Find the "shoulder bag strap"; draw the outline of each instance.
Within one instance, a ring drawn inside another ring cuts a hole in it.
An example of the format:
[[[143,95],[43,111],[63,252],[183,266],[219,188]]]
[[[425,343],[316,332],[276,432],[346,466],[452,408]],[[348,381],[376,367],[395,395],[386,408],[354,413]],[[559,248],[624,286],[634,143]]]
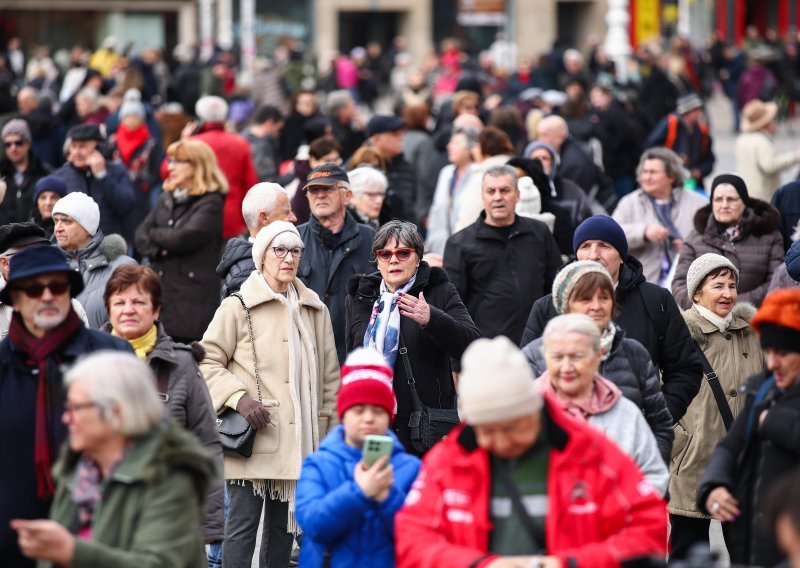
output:
[[[703,366],[704,377],[706,379],[713,394],[725,427],[728,432],[734,420],[733,416],[722,388],[717,375],[702,350],[698,347],[697,351],[699,352]]]
[[[407,353],[407,349],[405,345],[402,333],[399,333],[399,338],[400,346],[398,351],[403,361],[404,367],[406,372],[407,380],[411,393],[414,410],[419,411],[423,410],[423,405],[415,386],[415,381],[411,365]]]
[[[543,528],[536,525],[524,505],[516,483],[514,481],[507,462],[498,459],[493,461],[497,467],[491,469],[498,474],[498,478],[506,491],[511,501],[512,507],[516,515],[522,522],[526,530],[535,543],[540,544],[544,549],[545,541],[545,536]]]
[[[247,322],[249,339],[251,345],[254,369],[255,374],[258,398],[259,403],[263,404],[262,400],[261,385],[259,367],[257,359],[252,325],[252,321],[249,307],[245,303],[244,299],[240,293],[234,293],[230,295],[237,297],[245,310]]]

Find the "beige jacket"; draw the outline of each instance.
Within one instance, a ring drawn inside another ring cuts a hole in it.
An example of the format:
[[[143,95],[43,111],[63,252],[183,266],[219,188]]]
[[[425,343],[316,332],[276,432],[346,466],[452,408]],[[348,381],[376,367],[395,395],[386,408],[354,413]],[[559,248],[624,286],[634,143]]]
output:
[[[738,135],[735,144],[735,152],[737,173],[744,179],[750,196],[769,202],[777,189],[781,186],[780,173],[784,170],[800,163],[800,153],[796,150],[780,154],[776,153],[771,137],[763,131],[749,132]]]
[[[704,379],[699,392],[690,405],[685,416],[674,426],[675,438],[670,466],[669,513],[696,518],[709,518],[698,511],[695,501],[700,479],[714,449],[725,433],[725,428],[710,386]],[[728,331],[722,333],[693,307],[682,313],[692,337],[705,355],[716,372],[734,417],[744,408],[744,397],[740,390],[750,376],[763,370],[763,356],[757,335],[748,326],[757,309],[752,304],[740,303],[733,308],[733,317]]]
[[[645,278],[649,282],[658,284],[663,253],[663,243],[654,243],[645,240],[645,228],[651,224],[660,225],[659,219],[649,198],[640,188],[620,199],[612,216],[622,227],[627,237],[629,252],[641,262]],[[685,239],[694,228],[693,221],[696,210],[708,204],[708,200],[696,192],[675,188],[673,192],[674,204],[671,214],[672,221]],[[671,245],[670,255],[673,260],[679,252]]]
[[[278,479],[295,480],[299,478],[302,459],[300,438],[289,381],[289,341],[288,330],[289,314],[284,303],[279,300],[280,295],[271,290],[260,273],[254,271],[241,287],[240,292],[246,304],[250,308],[261,380],[262,401],[269,411],[273,423],[257,432],[252,456],[248,459],[225,456],[225,479]],[[258,400],[253,359],[245,311],[237,297],[228,297],[222,302],[202,339],[205,355],[200,367],[208,385],[215,410],[221,412],[227,399],[238,391],[245,390],[253,399]],[[323,438],[336,420],[335,411],[340,374],[329,312],[316,293],[306,287],[298,278],[293,282],[298,292],[302,320],[315,343],[312,347],[317,359],[311,362],[312,384],[316,381],[317,407],[314,411],[319,418],[319,439]],[[319,440],[314,440],[314,448],[318,448]]]

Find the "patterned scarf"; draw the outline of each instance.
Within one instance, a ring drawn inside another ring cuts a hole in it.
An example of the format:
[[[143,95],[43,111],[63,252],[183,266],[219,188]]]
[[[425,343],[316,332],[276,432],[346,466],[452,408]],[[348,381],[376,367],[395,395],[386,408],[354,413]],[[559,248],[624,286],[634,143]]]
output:
[[[78,533],[89,537],[96,507],[101,500],[103,491],[108,478],[103,479],[100,465],[83,455],[78,459],[72,493],[72,499],[76,506],[79,525]],[[110,473],[114,470],[120,462],[122,458],[111,466]]]
[[[601,337],[601,347],[604,351],[602,358],[603,361],[607,360],[611,353],[613,344],[617,329],[613,321],[611,320],[605,330],[603,330]]]
[[[52,499],[55,490],[51,473],[54,453],[54,440],[50,432],[49,413],[52,403],[51,383],[60,382],[58,367],[61,361],[56,352],[71,339],[78,330],[83,327],[83,323],[71,307],[67,316],[63,322],[39,338],[31,334],[26,328],[19,313],[15,311],[10,325],[8,339],[28,357],[26,363],[38,369],[38,385],[35,415],[34,450],[34,461],[37,485],[37,496],[44,500]]]
[[[738,224],[727,227],[724,232],[724,235],[729,242],[735,242],[741,240],[742,236],[742,230]]]
[[[408,283],[394,292],[388,292],[384,281],[380,283],[379,296],[375,302],[364,339],[363,346],[374,349],[382,353],[388,365],[393,368],[397,357],[400,331],[400,312],[397,306],[399,296],[407,291],[413,286],[416,276],[416,272]]]

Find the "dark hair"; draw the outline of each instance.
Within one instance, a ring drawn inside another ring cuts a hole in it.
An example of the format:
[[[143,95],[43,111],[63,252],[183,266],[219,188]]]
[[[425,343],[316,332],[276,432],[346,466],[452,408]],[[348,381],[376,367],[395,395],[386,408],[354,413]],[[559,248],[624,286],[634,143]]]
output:
[[[424,241],[415,224],[410,222],[395,219],[390,221],[379,228],[373,240],[372,249],[374,251],[382,249],[393,239],[397,240],[398,244],[404,243],[408,246],[414,249],[421,261],[424,251]]]
[[[493,156],[503,154],[513,154],[514,150],[513,145],[508,135],[497,127],[489,126],[482,130],[478,137],[478,142],[483,156]]]
[[[277,123],[284,120],[282,113],[278,108],[270,105],[263,105],[256,110],[253,117],[253,122],[256,124],[261,124],[269,120]]]
[[[429,116],[428,104],[417,104],[405,107],[402,112],[402,117],[405,122],[408,129],[411,130],[427,131],[427,124]]]
[[[331,136],[325,136],[315,139],[309,146],[309,155],[317,160],[318,160],[330,153],[334,151],[338,152],[341,156],[341,147],[338,141]]]
[[[697,286],[695,290],[693,295],[699,293],[702,289],[705,284],[710,280],[719,276],[725,276],[729,274],[733,275],[738,290],[739,279],[735,271],[726,266],[722,266],[715,269],[706,274]]]
[[[141,291],[150,295],[152,305],[154,310],[163,307],[162,292],[162,287],[160,277],[149,267],[132,264],[128,264],[120,266],[114,270],[106,285],[104,296],[104,302],[107,310],[111,311],[109,304],[111,296],[120,292],[132,286],[137,286]]]
[[[612,300],[612,311],[611,316],[615,317],[618,313],[619,306],[617,300],[613,283],[603,274],[596,272],[589,272],[580,277],[575,284],[568,299],[567,306],[570,299],[583,300],[591,299],[597,290],[602,290],[607,292],[610,296]]]

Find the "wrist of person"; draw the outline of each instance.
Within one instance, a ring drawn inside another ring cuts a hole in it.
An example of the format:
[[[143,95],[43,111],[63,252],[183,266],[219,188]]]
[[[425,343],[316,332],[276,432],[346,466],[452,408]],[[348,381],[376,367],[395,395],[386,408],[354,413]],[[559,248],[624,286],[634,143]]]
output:
[[[93,174],[96,179],[104,179],[107,175],[107,169],[106,171],[105,169],[98,172],[96,172]]]

